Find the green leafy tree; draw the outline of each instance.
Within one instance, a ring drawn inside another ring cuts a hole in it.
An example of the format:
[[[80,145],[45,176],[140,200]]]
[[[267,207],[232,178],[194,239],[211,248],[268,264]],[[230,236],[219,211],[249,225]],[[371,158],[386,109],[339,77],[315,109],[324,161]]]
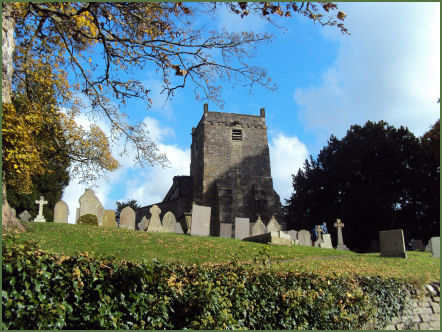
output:
[[[434,158],[425,153],[418,139],[408,129],[401,127],[397,129],[382,121],[375,123],[369,121],[364,126],[354,125],[341,140],[331,136],[326,147],[321,150],[316,160],[311,157],[310,161],[306,160],[304,168],[293,177],[294,192],[287,202],[286,210],[287,222],[290,227],[297,229],[303,228],[310,229],[315,225],[325,221],[332,231],[332,225],[338,217],[345,223],[344,236],[345,242],[351,249],[368,250],[371,240],[377,240],[379,231],[400,228],[404,230],[406,239],[419,238],[425,240],[439,232],[439,215],[437,210],[439,198],[439,168]]]

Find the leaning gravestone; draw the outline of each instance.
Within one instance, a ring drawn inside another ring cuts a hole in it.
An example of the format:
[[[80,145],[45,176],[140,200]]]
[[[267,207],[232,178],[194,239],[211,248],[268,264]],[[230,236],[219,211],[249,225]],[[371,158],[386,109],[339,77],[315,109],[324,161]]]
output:
[[[403,233],[403,229],[399,229],[395,230],[380,231],[379,234],[380,251],[381,257],[397,257],[408,258],[405,250],[405,245]]]
[[[145,217],[147,216],[143,216],[142,220],[138,223],[138,229],[141,231],[146,231],[149,225],[149,221],[151,221]]]
[[[129,229],[134,230],[135,228],[135,213],[133,209],[129,206],[127,206],[121,210],[120,217],[119,228]]]
[[[425,246],[423,245],[423,241],[420,239],[415,239],[412,244],[412,250],[415,251],[423,251],[425,250]]]
[[[57,202],[54,207],[54,223],[67,223],[68,221],[68,216],[69,212],[68,205],[63,201],[61,200]]]
[[[430,246],[433,257],[440,257],[440,237],[432,237],[430,240]]]
[[[115,211],[113,210],[104,210],[103,223],[103,227],[112,228],[116,228],[117,226],[115,214]]]
[[[309,231],[305,230],[300,230],[297,235],[298,237],[299,245],[310,246],[312,246],[311,235]]]
[[[235,220],[235,239],[237,239],[241,240],[247,237],[249,237],[250,227],[249,222],[249,218],[240,218],[236,217]]]
[[[220,237],[227,238],[232,238],[232,224],[230,223],[220,223]]]
[[[331,240],[331,235],[329,234],[323,234],[322,237],[323,242],[321,244],[320,242],[320,247],[323,248],[333,249],[332,243]]]
[[[270,232],[277,232],[282,231],[282,227],[281,226],[277,221],[273,215],[272,215],[271,219],[267,225],[267,231]]]
[[[162,222],[162,232],[171,233],[175,233],[176,225],[177,222],[175,217],[173,213],[170,211],[168,211],[164,216]]]
[[[22,212],[19,216],[20,219],[24,221],[28,222],[30,221],[32,217],[28,211],[26,210]]]
[[[263,222],[262,221],[260,216],[259,215],[257,221],[251,224],[250,231],[250,236],[255,236],[267,233],[267,230]]]
[[[157,205],[153,205],[150,209],[151,216],[149,224],[147,230],[147,232],[162,232],[163,227],[162,226],[161,221],[159,216],[161,212],[161,210]]]
[[[211,207],[201,206],[194,204],[193,203],[192,208],[191,224],[190,233],[191,235],[208,236],[210,232],[210,223],[211,211]]]
[[[86,189],[83,195],[79,199],[80,206],[77,212],[77,219],[83,215],[88,214],[92,214],[97,216],[98,223],[99,227],[103,225],[104,208],[92,189]]]

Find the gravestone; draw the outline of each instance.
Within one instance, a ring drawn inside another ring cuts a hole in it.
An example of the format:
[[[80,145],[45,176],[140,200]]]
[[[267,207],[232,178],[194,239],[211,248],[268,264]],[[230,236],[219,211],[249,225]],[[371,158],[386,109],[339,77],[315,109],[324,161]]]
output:
[[[415,251],[424,251],[425,249],[425,247],[422,240],[420,239],[415,239],[412,244],[412,250]]]
[[[289,234],[292,241],[296,241],[297,239],[297,233],[299,233],[295,230],[289,230],[287,233]]]
[[[318,235],[318,239],[314,242],[314,246],[317,247],[323,247],[321,246],[323,243],[323,234],[322,234],[324,231],[321,227],[320,225],[316,225],[316,227],[315,229]]]
[[[430,246],[433,257],[440,257],[440,237],[432,237],[429,242],[430,242]]]
[[[176,222],[175,227],[175,233],[180,234],[184,234],[184,232],[182,226],[180,222]]]
[[[299,245],[310,246],[312,246],[311,235],[309,231],[305,230],[300,230],[297,235],[298,237]]]
[[[150,219],[147,219],[146,216],[143,216],[142,220],[138,223],[138,229],[141,231],[146,231],[148,228]]]
[[[282,227],[281,226],[276,220],[274,216],[272,215],[271,219],[267,225],[267,232],[277,232],[282,231]]]
[[[77,219],[83,215],[88,214],[92,214],[97,216],[98,224],[100,226],[104,225],[103,224],[104,208],[92,189],[86,189],[83,195],[79,199],[80,206],[77,215]]]
[[[204,236],[208,236],[210,231],[210,225],[211,207],[201,206],[196,204],[192,204],[192,212],[191,223],[190,234],[193,235]]]
[[[162,226],[161,221],[159,216],[161,212],[161,210],[157,205],[153,205],[150,209],[151,216],[149,224],[147,230],[147,232],[162,232],[163,227]]]
[[[42,196],[40,196],[40,200],[36,200],[35,203],[39,205],[39,212],[38,214],[34,220],[34,222],[46,222],[46,221],[43,215],[43,205],[47,204],[48,202],[44,200],[44,197]]]
[[[112,228],[116,228],[117,226],[115,214],[115,211],[113,210],[104,210],[103,221],[103,227]]]
[[[22,212],[19,216],[20,219],[24,221],[28,222],[30,221],[32,217],[28,211],[26,210]]]
[[[68,205],[63,201],[61,200],[57,202],[54,207],[54,222],[57,223],[67,223],[68,221],[68,216],[69,212]]]
[[[336,219],[338,220],[334,223],[334,227],[338,228],[337,229],[337,233],[338,243],[336,249],[339,250],[349,250],[343,241],[342,229],[345,225],[346,224],[342,223],[340,219]]]
[[[232,224],[230,223],[220,223],[220,237],[228,238],[232,238]]]
[[[176,225],[177,222],[175,217],[174,214],[170,211],[169,211],[163,216],[162,225],[162,232],[171,233],[175,233]]]
[[[397,257],[408,258],[405,250],[405,245],[403,233],[403,229],[394,230],[380,231],[379,233],[380,253],[381,257]]]
[[[320,243],[320,247],[323,248],[333,249],[331,238],[331,235],[329,234],[323,234],[322,237],[322,243]]]
[[[258,218],[256,222],[252,223],[250,229],[251,227],[250,234],[251,236],[255,236],[267,233],[267,230],[263,222],[262,221],[260,216],[258,216]]]
[[[135,213],[133,209],[129,206],[127,206],[121,210],[120,217],[119,228],[129,229],[134,230],[135,228]]]
[[[240,218],[236,217],[235,220],[235,239],[237,239],[241,240],[247,237],[249,237],[250,227],[249,222],[249,218]]]

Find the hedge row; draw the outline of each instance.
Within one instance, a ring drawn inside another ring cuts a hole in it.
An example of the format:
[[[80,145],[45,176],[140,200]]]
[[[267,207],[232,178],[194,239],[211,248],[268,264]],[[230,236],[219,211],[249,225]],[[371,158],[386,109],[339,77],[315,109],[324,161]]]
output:
[[[2,328],[9,329],[240,329],[354,329],[383,327],[406,307],[408,291],[404,285],[392,279],[370,278],[325,278],[314,274],[298,273],[276,273],[263,266],[240,266],[234,263],[222,265],[192,266],[164,265],[155,261],[148,264],[140,264],[129,262],[115,262],[112,258],[94,259],[86,253],[73,257],[52,254],[42,251],[33,242],[18,243],[4,238],[2,249],[3,258],[2,273]]]

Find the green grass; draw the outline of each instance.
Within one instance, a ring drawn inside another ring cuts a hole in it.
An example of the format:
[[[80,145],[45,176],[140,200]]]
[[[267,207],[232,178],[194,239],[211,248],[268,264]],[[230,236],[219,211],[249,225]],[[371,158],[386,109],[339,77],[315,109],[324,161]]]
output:
[[[150,233],[120,229],[110,229],[85,225],[80,225],[45,223],[26,223],[27,232],[19,235],[19,241],[34,240],[40,243],[42,249],[51,252],[69,255],[87,252],[94,257],[113,256],[118,260],[124,260],[137,262],[150,261],[154,258],[162,262],[176,262],[182,264],[222,263],[237,260],[240,264],[247,263],[255,264],[255,258],[259,261],[263,257],[263,253],[267,253],[273,263],[272,268],[284,271],[299,271],[312,272],[324,275],[377,275],[395,278],[421,284],[426,282],[440,280],[440,260],[432,257],[429,252],[408,252],[408,259],[379,257],[379,253],[369,254],[358,254],[353,252],[300,246],[285,247],[281,246],[267,246],[262,244],[215,237],[202,237],[180,234],[158,233],[154,234]]]

